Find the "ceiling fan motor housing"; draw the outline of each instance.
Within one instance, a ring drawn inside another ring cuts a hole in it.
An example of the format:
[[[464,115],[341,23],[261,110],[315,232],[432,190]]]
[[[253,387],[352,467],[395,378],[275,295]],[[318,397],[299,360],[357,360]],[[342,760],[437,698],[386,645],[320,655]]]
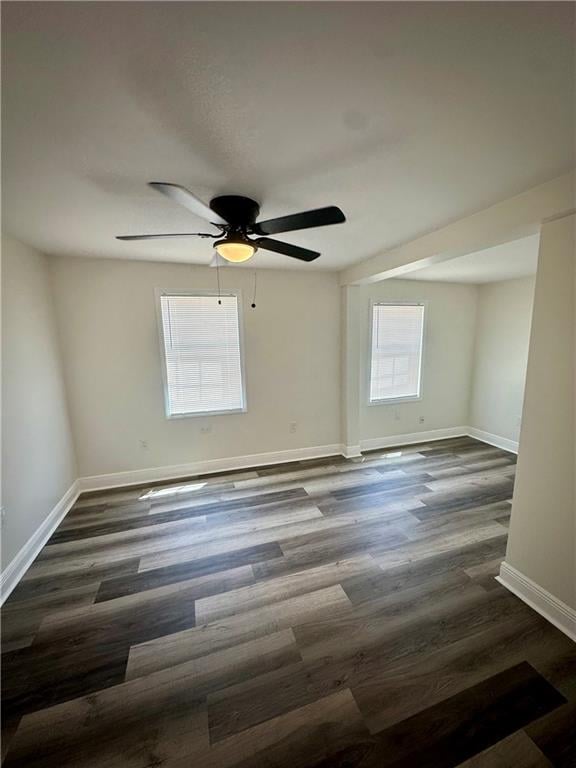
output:
[[[260,207],[257,202],[247,197],[232,195],[224,195],[213,198],[210,202],[210,208],[229,223],[231,229],[236,230],[244,230],[254,225],[260,212]]]

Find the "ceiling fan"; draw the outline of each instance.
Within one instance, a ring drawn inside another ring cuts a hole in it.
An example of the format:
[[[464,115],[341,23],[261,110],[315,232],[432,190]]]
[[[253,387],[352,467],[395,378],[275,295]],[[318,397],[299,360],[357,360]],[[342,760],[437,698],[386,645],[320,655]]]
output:
[[[191,233],[128,235],[118,236],[117,239],[125,241],[191,237],[218,238],[214,244],[217,253],[228,261],[238,263],[250,259],[259,248],[308,262],[314,261],[321,253],[267,237],[274,234],[340,223],[346,221],[343,213],[337,206],[331,206],[258,222],[256,220],[260,212],[260,207],[257,202],[247,197],[234,195],[217,196],[207,205],[188,190],[180,185],[162,182],[150,182],[149,186],[186,208],[198,216],[207,220],[220,230],[217,234],[199,232]]]

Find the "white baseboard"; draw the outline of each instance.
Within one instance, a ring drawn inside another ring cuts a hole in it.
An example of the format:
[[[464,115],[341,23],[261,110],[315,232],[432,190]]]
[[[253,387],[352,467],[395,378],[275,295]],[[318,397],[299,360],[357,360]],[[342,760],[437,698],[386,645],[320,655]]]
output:
[[[18,583],[76,500],[80,492],[79,482],[76,480],[43,521],[28,541],[0,574],[0,606],[6,600]]]
[[[495,579],[569,637],[576,642],[576,610],[572,608],[560,600],[512,566],[503,561],[500,568],[500,573]]]
[[[468,427],[453,427],[364,440],[358,445],[349,446],[338,444],[255,454],[228,458],[200,461],[187,464],[159,467],[82,477],[77,479],[28,541],[0,575],[0,605],[7,598],[78,497],[81,492],[102,490],[174,479],[202,474],[230,471],[273,464],[342,455],[348,458],[360,456],[362,451],[448,439],[467,435],[510,451],[517,451],[517,443]]]
[[[415,433],[408,433],[364,440],[361,441],[361,450],[365,451],[398,446],[428,442],[458,437],[467,436],[469,433],[469,427],[463,426],[424,431]]]
[[[507,451],[517,454],[519,443],[515,441],[472,427],[468,427],[468,435],[476,439]]]
[[[359,457],[362,451],[441,440],[470,435],[470,427],[462,426],[396,435],[373,439],[362,440],[359,445],[348,445],[336,444],[300,449],[294,449],[226,458],[200,461],[187,464],[150,468],[83,477],[79,479],[81,491],[93,491],[174,479],[201,474],[230,471],[252,467],[339,455],[349,458]]]
[[[227,458],[199,461],[187,464],[150,468],[84,477],[79,478],[79,486],[81,491],[90,491],[134,485],[225,471],[233,471],[248,468],[302,460],[342,455],[344,450],[343,446],[338,444],[298,449],[293,449]]]
[[[199,461],[186,464],[148,468],[81,477],[78,481],[78,488],[80,492],[106,489],[176,479],[183,477],[229,471],[280,463],[340,455],[350,458],[360,456],[362,451],[434,441],[470,435],[491,444],[498,444],[491,439],[505,440],[464,426],[439,429],[364,440],[358,445],[349,446],[338,444],[255,454],[217,459]],[[514,450],[502,443],[498,446],[510,450]]]

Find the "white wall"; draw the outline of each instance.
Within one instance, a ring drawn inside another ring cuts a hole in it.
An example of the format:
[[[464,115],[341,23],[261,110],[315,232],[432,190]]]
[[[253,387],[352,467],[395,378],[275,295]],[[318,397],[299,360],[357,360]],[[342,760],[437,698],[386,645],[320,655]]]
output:
[[[65,396],[47,260],[44,255],[8,237],[2,236],[2,503],[5,513],[2,535],[2,568],[6,568],[76,479],[75,460]]]
[[[575,287],[576,273],[575,238],[576,216],[571,215],[545,224],[542,229],[536,282],[519,454],[506,559],[506,563],[568,605],[576,610],[576,553],[575,446]]]
[[[357,288],[357,310],[360,315],[360,442],[389,436],[454,427],[467,426],[468,420],[476,310],[476,286],[391,279]],[[426,301],[422,373],[422,397],[418,401],[396,404],[368,405],[369,344],[370,300],[379,301]]]
[[[470,421],[472,427],[517,443],[519,437],[534,292],[535,277],[497,282],[479,286]]]
[[[229,268],[220,270],[223,289],[240,289],[243,293],[248,412],[237,414],[167,420],[164,413],[160,354],[154,289],[210,290],[216,288],[216,269],[175,264],[97,259],[55,258],[52,267],[80,476],[88,476],[153,467],[172,466],[207,460],[299,448],[340,445],[340,340],[338,275],[331,273],[264,270],[258,273],[257,309],[250,309],[253,271]],[[290,422],[298,422],[295,434],[289,431]],[[205,435],[200,430],[208,425],[212,431]],[[142,448],[140,441],[147,441],[148,449]]]

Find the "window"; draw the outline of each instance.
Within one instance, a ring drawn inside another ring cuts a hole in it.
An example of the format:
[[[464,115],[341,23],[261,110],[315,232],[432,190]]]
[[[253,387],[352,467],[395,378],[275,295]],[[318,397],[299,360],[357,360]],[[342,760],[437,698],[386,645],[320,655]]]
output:
[[[424,308],[423,304],[390,304],[378,303],[372,305],[371,360],[370,375],[370,403],[403,399],[417,399],[420,395]]]
[[[241,339],[238,295],[220,295],[220,305],[216,295],[162,294],[160,298],[161,323],[164,364],[166,410],[168,417],[244,411],[246,406],[243,379]]]

